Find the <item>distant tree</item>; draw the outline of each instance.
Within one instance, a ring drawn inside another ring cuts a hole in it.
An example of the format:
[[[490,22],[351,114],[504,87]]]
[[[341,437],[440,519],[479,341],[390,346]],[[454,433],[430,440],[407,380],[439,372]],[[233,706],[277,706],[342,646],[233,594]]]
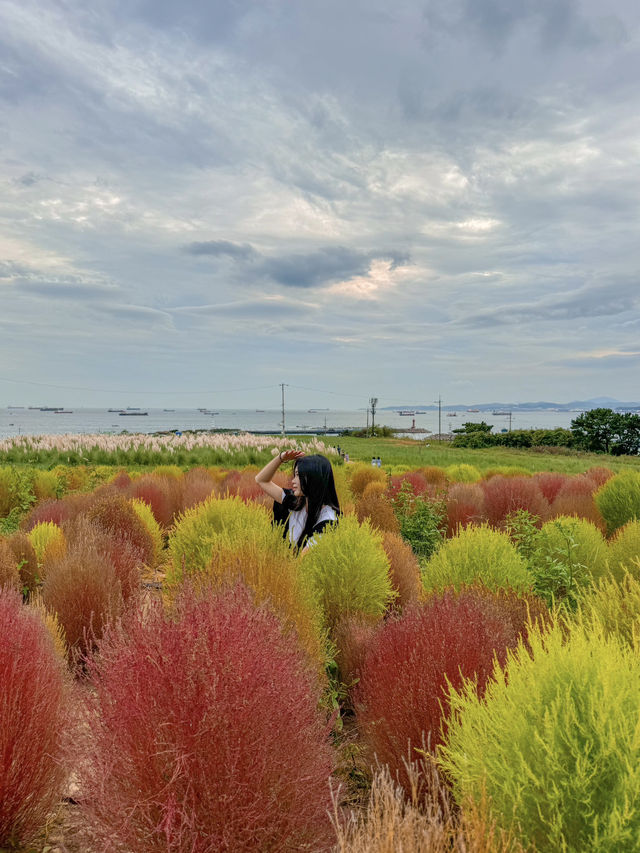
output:
[[[621,414],[607,408],[597,408],[583,413],[571,422],[572,442],[575,447],[586,451],[610,453],[617,455],[625,454],[634,455],[640,451],[640,415],[628,413]]]
[[[465,422],[461,428],[453,429],[453,433],[460,434],[464,433],[467,434],[480,432],[483,433],[490,433],[493,427],[485,422],[483,421],[479,423],[471,422]]]

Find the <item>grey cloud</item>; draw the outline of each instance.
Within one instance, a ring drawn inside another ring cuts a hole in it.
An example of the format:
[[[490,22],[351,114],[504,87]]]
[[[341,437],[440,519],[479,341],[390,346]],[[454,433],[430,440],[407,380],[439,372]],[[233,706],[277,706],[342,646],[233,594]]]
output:
[[[203,255],[215,257],[223,256],[227,256],[235,260],[240,260],[251,261],[258,257],[257,251],[250,244],[238,244],[224,240],[209,240],[211,241],[193,242],[183,247],[183,251],[196,256]]]
[[[393,268],[409,261],[408,255],[397,252],[361,252],[345,247],[336,246],[323,248],[309,254],[295,254],[267,259],[262,265],[263,273],[284,287],[310,288],[346,280],[366,274],[372,261],[378,259],[390,260]]]
[[[466,31],[470,34],[479,36],[492,50],[502,50],[507,42],[515,33],[519,27],[525,25],[534,27],[542,48],[555,49],[561,44],[567,43],[576,48],[587,48],[598,42],[603,37],[582,14],[577,0],[520,0],[516,2],[505,2],[501,0],[430,0],[425,9],[425,21],[427,25],[427,37],[434,32],[444,32],[451,35]]]
[[[275,318],[282,317],[300,316],[305,314],[314,307],[304,303],[264,298],[242,300],[226,303],[183,306],[172,310],[177,314],[191,314],[197,316],[216,316],[235,317],[241,319],[259,319],[267,316]]]
[[[496,305],[493,309],[464,317],[455,324],[479,329],[502,325],[527,323],[535,321],[565,322],[589,318],[608,317],[625,314],[640,306],[640,288],[635,280],[621,282],[612,282],[586,286],[561,296],[545,296],[538,301]]]
[[[49,298],[59,298],[83,300],[90,300],[103,299],[110,296],[117,296],[122,290],[118,285],[110,283],[94,282],[70,279],[66,280],[17,280],[16,285],[21,291]]]

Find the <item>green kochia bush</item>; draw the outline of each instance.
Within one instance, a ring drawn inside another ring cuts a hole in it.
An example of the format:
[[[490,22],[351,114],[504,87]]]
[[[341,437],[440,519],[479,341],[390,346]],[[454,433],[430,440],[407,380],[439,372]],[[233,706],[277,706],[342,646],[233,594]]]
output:
[[[640,518],[640,472],[626,471],[608,480],[596,493],[594,497],[595,502],[606,523],[608,535],[629,521]]]
[[[325,531],[302,558],[301,570],[312,586],[330,626],[334,625],[341,616],[358,613],[374,617],[381,616],[394,597],[389,572],[390,564],[382,544],[382,535],[371,527],[367,520],[361,525],[355,516],[344,516],[336,526]]]
[[[497,827],[514,830],[525,847],[532,844],[539,851],[595,852],[637,851],[640,834],[640,741],[637,724],[640,713],[640,659],[618,638],[606,635],[597,622],[586,625],[578,622],[568,629],[555,623],[545,635],[533,630],[529,635],[531,655],[522,646],[509,655],[505,672],[497,668],[481,702],[472,683],[450,694],[453,717],[449,725],[447,743],[441,755],[442,766],[452,779],[456,796],[461,801],[468,797],[480,802],[484,796]]]
[[[472,584],[478,580],[493,590],[511,588],[524,591],[530,588],[532,580],[525,561],[511,542],[509,536],[486,525],[463,528],[453,537],[447,540],[423,567],[423,584],[426,590],[440,590],[453,585],[457,590],[464,584]]]

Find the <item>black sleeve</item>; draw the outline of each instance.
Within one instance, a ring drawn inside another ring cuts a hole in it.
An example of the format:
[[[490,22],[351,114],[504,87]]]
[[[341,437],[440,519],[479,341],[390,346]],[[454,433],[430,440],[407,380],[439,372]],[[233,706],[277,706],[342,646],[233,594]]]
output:
[[[282,503],[274,501],[273,508],[273,512],[274,522],[279,523],[285,523],[296,502],[295,497],[292,490],[283,488],[284,496]]]

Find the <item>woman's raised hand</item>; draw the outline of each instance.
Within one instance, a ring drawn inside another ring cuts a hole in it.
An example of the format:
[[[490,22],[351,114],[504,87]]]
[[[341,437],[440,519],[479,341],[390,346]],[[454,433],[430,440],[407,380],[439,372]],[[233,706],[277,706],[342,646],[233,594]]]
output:
[[[305,455],[304,451],[298,450],[282,450],[279,455],[280,460],[282,463],[290,461],[301,458]]]

